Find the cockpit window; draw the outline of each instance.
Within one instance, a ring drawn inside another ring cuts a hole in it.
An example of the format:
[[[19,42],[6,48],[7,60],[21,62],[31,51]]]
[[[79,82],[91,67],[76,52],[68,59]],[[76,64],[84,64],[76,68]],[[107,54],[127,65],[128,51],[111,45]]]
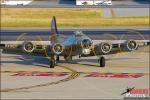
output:
[[[75,36],[83,36],[84,35],[82,31],[75,31],[74,34],[75,32]]]

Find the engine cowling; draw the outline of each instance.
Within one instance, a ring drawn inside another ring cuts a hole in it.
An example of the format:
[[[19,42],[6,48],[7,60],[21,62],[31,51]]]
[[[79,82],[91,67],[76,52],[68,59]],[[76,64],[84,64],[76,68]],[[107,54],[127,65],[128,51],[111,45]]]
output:
[[[100,52],[104,54],[105,54],[109,53],[112,49],[112,45],[110,43],[106,42],[102,42],[100,45]]]
[[[127,41],[123,44],[121,45],[121,49],[125,51],[132,51],[137,49],[138,47],[138,45],[136,41],[133,40],[129,40]]]
[[[23,50],[28,53],[30,53],[34,51],[36,47],[36,46],[33,42],[29,41],[28,42],[24,42],[23,45]]]
[[[64,45],[59,43],[57,43],[52,46],[52,50],[54,54],[59,55],[64,51]]]

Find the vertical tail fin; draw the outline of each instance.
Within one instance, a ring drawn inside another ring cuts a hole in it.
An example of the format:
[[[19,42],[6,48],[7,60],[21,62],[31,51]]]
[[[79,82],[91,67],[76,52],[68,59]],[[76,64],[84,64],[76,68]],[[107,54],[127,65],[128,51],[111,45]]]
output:
[[[58,32],[56,23],[56,19],[54,15],[51,22],[51,39],[50,39],[52,44],[57,42],[57,36]]]

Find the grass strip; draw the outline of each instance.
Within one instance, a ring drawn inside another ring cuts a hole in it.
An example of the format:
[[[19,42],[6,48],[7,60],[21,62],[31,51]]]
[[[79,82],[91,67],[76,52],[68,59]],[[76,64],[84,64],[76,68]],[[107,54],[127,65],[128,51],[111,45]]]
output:
[[[82,27],[89,27],[112,26],[148,26],[149,24],[149,17],[141,16],[124,17],[106,18],[103,17],[103,10],[99,8],[100,9],[83,9],[75,8],[77,9],[65,8],[24,8],[1,8],[1,27],[50,27],[51,19],[55,15],[57,19],[57,23],[59,27],[71,27],[75,28]]]

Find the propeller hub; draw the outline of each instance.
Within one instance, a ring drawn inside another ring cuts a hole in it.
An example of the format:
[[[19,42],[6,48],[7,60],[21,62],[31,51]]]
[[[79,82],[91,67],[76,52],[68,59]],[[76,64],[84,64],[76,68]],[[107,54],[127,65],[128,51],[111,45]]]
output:
[[[129,40],[131,41],[127,41],[126,46],[129,51],[132,51],[137,49],[138,45],[137,44],[134,40]]]
[[[101,42],[100,48],[102,53],[106,54],[110,52],[112,48],[112,45],[110,43],[104,42],[102,44]]]
[[[64,46],[62,44],[58,43],[57,43],[53,45],[52,48],[53,53],[57,54],[55,55],[60,55],[64,50]]]
[[[24,42],[23,45],[23,50],[26,52],[30,53],[34,51],[36,47],[34,44],[35,43],[29,42]]]

